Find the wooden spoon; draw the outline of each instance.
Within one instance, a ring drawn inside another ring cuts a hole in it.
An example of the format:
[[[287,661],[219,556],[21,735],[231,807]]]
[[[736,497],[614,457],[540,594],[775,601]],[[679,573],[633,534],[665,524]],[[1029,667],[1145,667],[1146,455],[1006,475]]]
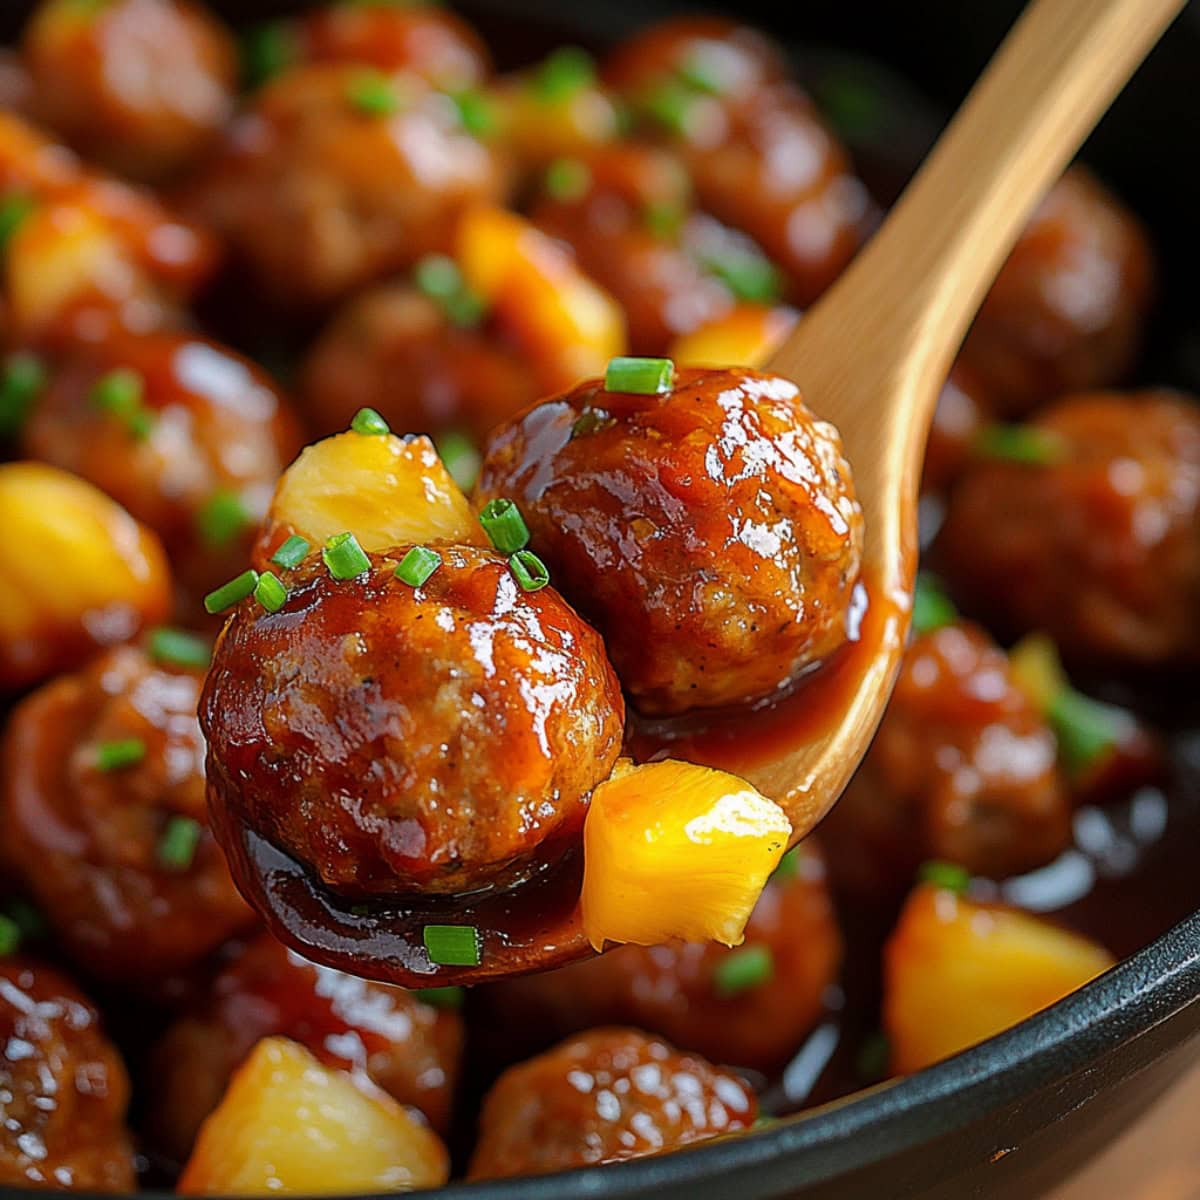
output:
[[[1182,6],[1185,0],[1036,0],[1024,14],[884,226],[771,361],[769,369],[798,382],[810,407],[841,429],[866,517],[864,577],[870,603],[862,637],[851,653],[802,689],[769,754],[746,754],[750,734],[740,725],[721,743],[675,741],[673,754],[734,769],[786,808],[799,841],[834,804],[868,747],[897,673],[908,625],[917,546],[916,504],[923,449],[940,389],[970,320],[1041,196],[1062,172],[1084,138]],[[305,871],[268,843],[242,830],[232,845],[239,879],[254,882],[254,903],[278,935],[313,959],[352,972],[413,986],[467,983],[558,966],[591,953],[579,923],[579,855],[552,878],[508,893],[458,898],[451,909],[348,905],[313,886]],[[440,921],[477,926],[484,951],[478,966],[434,966],[422,947],[422,928]]]

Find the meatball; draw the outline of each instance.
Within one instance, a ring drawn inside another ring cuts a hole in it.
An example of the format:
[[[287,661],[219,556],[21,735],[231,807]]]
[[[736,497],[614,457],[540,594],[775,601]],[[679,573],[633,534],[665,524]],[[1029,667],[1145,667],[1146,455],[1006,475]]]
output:
[[[970,462],[975,445],[990,413],[989,399],[977,374],[961,363],[956,363],[940,394],[928,438],[921,484],[922,492],[943,492],[952,485]]]
[[[663,134],[681,154],[691,174],[702,207],[718,219],[751,235],[788,274],[790,299],[803,306],[811,302],[833,281],[856,251],[866,230],[871,208],[866,190],[852,173],[846,153],[825,126],[807,96],[787,79],[779,53],[759,35],[722,18],[682,18],[665,22],[635,36],[612,55],[603,71],[607,82],[621,93],[649,126]]]
[[[99,1014],[86,998],[54,969],[19,960],[0,960],[0,1185],[18,1188],[48,1188],[108,1192],[131,1192],[135,1184],[133,1155],[124,1119],[130,1089],[120,1057],[100,1029]]]
[[[209,799],[223,838],[240,821],[293,855],[330,887],[345,894],[456,893],[519,879],[558,855],[581,829],[591,788],[608,776],[620,750],[623,730],[622,697],[599,638],[551,589],[522,592],[503,555],[471,547],[442,546],[442,563],[419,589],[394,577],[408,547],[372,557],[369,569],[351,581],[338,582],[318,563],[289,575],[290,594],[280,612],[269,616],[246,602],[224,629],[206,685],[200,716],[208,740]]]
[[[1200,660],[1200,407],[1188,397],[1159,390],[1131,394],[1101,393],[1071,397],[1046,410],[1031,425],[1060,449],[1045,463],[981,462],[972,467],[956,490],[937,545],[939,567],[967,608],[1007,636],[1038,629],[1048,633],[1067,657],[1155,667]]]
[[[436,433],[457,429],[481,440],[499,423],[525,407],[540,394],[533,372],[520,354],[489,330],[460,327],[449,320],[442,305],[404,284],[387,284],[365,292],[348,302],[315,343],[303,368],[302,387],[305,409],[317,433],[325,434],[346,428],[359,409],[369,406],[382,414],[395,431]]]
[[[466,129],[454,100],[414,80],[360,65],[331,63],[295,68],[270,83],[257,94],[250,110],[231,126],[227,145],[196,185],[191,200],[197,212],[227,236],[273,301],[290,308],[326,304],[358,287],[412,264],[426,253],[449,250],[460,214],[473,204],[500,200],[506,191],[506,174],[496,150]]]
[[[905,889],[922,860],[937,859],[960,864],[973,873],[1002,878],[1045,864],[1070,845],[1072,801],[1057,767],[1057,739],[1039,711],[1016,683],[1005,654],[980,628],[962,621],[917,636],[907,649],[893,696],[871,748],[843,796],[821,826],[835,877],[856,894],[893,895]]]
[[[295,421],[274,384],[262,371],[232,351],[194,335],[163,333],[142,336],[118,335],[62,356],[22,432],[22,451],[89,479],[162,537],[187,598],[194,601],[242,568],[279,475],[301,447]]]
[[[156,1101],[152,1109],[155,1134],[163,1149],[179,1159],[186,1158],[201,1122],[217,1106],[234,1071],[262,1037],[284,1036],[302,1044],[328,1065],[363,1073],[400,1102],[418,1108],[441,1134],[448,1128],[463,1046],[463,1023],[457,1012],[422,1001],[420,993],[360,979],[307,961],[265,934],[252,941],[213,981],[194,1008],[170,1027],[153,1054],[149,1075]]]
[[[991,288],[962,350],[963,361],[976,370],[1002,413],[1020,416],[1065,394],[1119,383],[1135,360],[1151,301],[1154,270],[1151,248],[1139,222],[1086,171],[1075,166],[1062,178],[1040,207]]]
[[[734,951],[714,944],[673,943],[654,947],[624,945],[602,956],[542,974],[506,980],[483,990],[491,1017],[509,1045],[525,1031],[538,1043],[600,1024],[628,1023],[661,1035],[683,1049],[701,1054],[712,1061],[769,1071],[785,1063],[824,1010],[826,989],[835,981],[841,957],[841,938],[826,885],[823,860],[812,843],[804,843],[789,854],[763,891],[746,927],[744,944]],[[744,988],[723,984],[724,972],[740,958],[763,956],[768,968],[761,981]]]
[[[233,109],[237,79],[237,55],[232,37],[207,10],[189,0],[110,0],[105,4],[81,6],[77,0],[43,0],[24,33],[23,50],[34,84],[34,109],[41,120],[89,158],[133,179],[162,180],[192,165],[210,148]]]
[[[153,664],[142,651],[129,646],[111,649],[80,673],[59,677],[22,701],[13,712],[4,741],[0,833],[14,867],[70,954],[92,974],[123,984],[157,981],[196,963],[254,917],[234,888],[221,852],[207,827],[203,769],[204,748],[196,715],[201,683],[198,673]]]
[[[518,503],[531,529],[533,547],[550,565],[554,579],[604,634],[614,665],[635,705],[647,713],[670,713],[761,697],[788,683],[800,668],[831,653],[845,638],[845,617],[862,556],[863,521],[837,431],[807,411],[793,383],[749,370],[679,369],[668,392],[650,395],[609,392],[596,379],[538,405],[494,433],[487,447],[479,485],[480,500],[504,496]]]

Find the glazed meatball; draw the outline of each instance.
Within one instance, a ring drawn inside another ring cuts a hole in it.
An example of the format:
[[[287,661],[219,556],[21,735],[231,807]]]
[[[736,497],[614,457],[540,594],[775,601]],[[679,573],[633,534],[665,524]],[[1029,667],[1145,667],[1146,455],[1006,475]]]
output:
[[[602,956],[550,972],[502,981],[483,990],[490,1015],[509,1045],[526,1030],[539,1043],[600,1024],[627,1023],[661,1035],[680,1048],[702,1054],[709,1060],[767,1071],[783,1066],[824,1010],[826,989],[835,981],[841,957],[841,938],[826,885],[822,856],[811,843],[804,843],[790,854],[766,886],[747,925],[744,945],[732,951],[716,944],[675,943],[654,947],[622,946]],[[768,967],[763,980],[745,989],[725,984],[722,964],[765,954]]]
[[[296,422],[272,381],[258,368],[230,350],[195,335],[161,333],[141,336],[117,335],[95,346],[82,346],[60,359],[23,429],[21,447],[26,455],[52,463],[92,481],[162,537],[191,610],[198,608],[198,598],[241,569],[280,473],[301,447]]]
[[[129,1089],[124,1065],[100,1028],[99,1013],[73,985],[51,968],[19,960],[0,960],[0,1185],[18,1188],[46,1188],[108,1192],[131,1192],[135,1184],[132,1150],[124,1121]]]
[[[778,52],[759,35],[726,19],[685,17],[652,27],[620,47],[605,65],[605,80],[623,95],[648,126],[663,135],[682,155],[694,182],[701,206],[716,218],[749,234],[787,274],[790,283],[789,299],[804,306],[812,301],[835,279],[858,247],[867,227],[871,207],[866,190],[852,173],[846,154],[823,123],[807,96],[788,80]]]
[[[1008,636],[1039,629],[1049,634],[1067,657],[1154,667],[1196,661],[1200,656],[1200,405],[1180,394],[1151,391],[1132,394],[1101,393],[1068,398],[1040,415],[1031,425],[1060,450],[1046,463],[981,462],[968,471],[955,493],[937,547],[940,569],[968,609]]]
[[[1045,864],[1070,845],[1071,801],[1057,766],[1057,740],[1044,718],[1015,682],[1006,655],[983,630],[959,621],[917,636],[908,647],[890,703],[870,751],[849,786],[821,827],[836,878],[856,894],[895,894],[907,886],[921,861],[939,859],[962,865],[973,873],[1002,878]]]
[[[463,1026],[459,1013],[423,1002],[419,993],[360,979],[307,961],[264,934],[249,944],[214,980],[192,1011],[175,1022],[156,1048],[150,1066],[150,1085],[154,1091],[153,1126],[162,1149],[185,1160],[201,1122],[218,1104],[234,1071],[262,1037],[284,1036],[302,1044],[328,1065],[363,1073],[400,1102],[418,1108],[441,1134],[447,1132],[463,1046]]]
[[[552,589],[522,592],[503,555],[470,547],[443,546],[441,566],[417,589],[394,577],[409,547],[372,557],[370,568],[351,581],[337,581],[318,563],[289,575],[290,594],[280,612],[269,616],[248,600],[225,627],[205,689],[200,718],[208,737],[209,801],[224,839],[239,821],[293,855],[329,886],[345,894],[455,893],[516,880],[557,856],[581,828],[592,787],[609,775],[620,749],[624,722],[621,694],[598,637]]]
[[[532,546],[549,563],[556,582],[604,634],[611,658],[632,701],[647,713],[672,713],[766,696],[791,680],[800,668],[831,653],[845,638],[845,615],[859,570],[863,521],[837,431],[807,411],[793,383],[749,370],[680,369],[667,393],[643,395],[609,392],[595,379],[540,404],[494,433],[487,447],[479,487],[480,500],[504,496],[518,503],[532,533]]]
[[[317,434],[344,430],[361,407],[370,407],[381,413],[395,431],[439,433],[449,430],[464,431],[480,441],[501,421],[508,419],[539,395],[533,372],[517,351],[491,330],[458,326],[449,320],[442,305],[404,284],[387,284],[371,290],[349,301],[315,343],[304,365],[301,387],[306,411]]]
[[[1147,238],[1136,218],[1082,168],[1074,167],[1062,178],[1040,207],[991,288],[963,348],[963,361],[976,370],[1001,413],[1020,416],[1065,394],[1113,385],[1124,377],[1138,352],[1152,294],[1153,260]]]
[[[501,200],[506,189],[505,172],[495,149],[466,130],[453,100],[413,79],[358,65],[333,63],[294,68],[259,91],[248,113],[232,125],[226,147],[197,184],[191,199],[197,212],[228,237],[274,302],[292,308],[329,303],[355,288],[412,264],[426,253],[449,250],[459,215],[472,204]]]
[[[68,951],[89,973],[120,983],[154,982],[193,965],[254,918],[232,884],[223,856],[207,827],[203,769],[204,748],[196,713],[201,684],[199,673],[153,664],[141,650],[129,646],[112,649],[79,674],[61,676],[22,701],[13,712],[3,745],[0,833],[16,871]]]
[[[592,1030],[502,1074],[485,1099],[469,1178],[481,1179],[545,1173],[656,1154],[717,1135],[751,1127],[757,1115],[757,1102],[747,1083],[698,1057],[678,1052],[666,1043],[632,1029],[610,1028]]]
[[[43,0],[24,33],[23,50],[34,83],[34,108],[40,119],[87,157],[134,179],[161,180],[195,163],[212,146],[233,109],[237,76],[237,57],[232,37],[207,10],[189,0],[111,0],[103,4],[81,5],[75,0]]]

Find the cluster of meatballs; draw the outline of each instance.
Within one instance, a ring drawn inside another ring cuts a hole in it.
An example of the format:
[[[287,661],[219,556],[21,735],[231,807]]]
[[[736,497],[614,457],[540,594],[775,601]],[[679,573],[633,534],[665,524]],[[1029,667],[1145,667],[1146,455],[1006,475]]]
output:
[[[174,1180],[185,1194],[245,1190],[223,1131],[276,1104],[272,1129],[304,1120],[282,1079],[291,1045],[305,1081],[349,1081],[377,1119],[407,1133],[409,1180],[446,1181],[449,1143],[468,1178],[515,1176],[639,1157],[756,1125],[764,1087],[840,1004],[843,958],[865,951],[883,963],[884,1072],[913,1072],[1026,1016],[1111,965],[1108,952],[1074,933],[978,896],[1071,848],[1074,813],[1162,777],[1161,740],[1135,716],[1076,689],[1071,677],[1156,680],[1200,665],[1200,405],[1180,392],[1126,389],[1153,298],[1154,260],[1139,221],[1084,168],[1072,168],[1046,199],[989,294],[941,397],[922,484],[932,522],[902,674],[872,749],[826,824],[782,860],[749,918],[743,944],[628,945],[557,970],[470,988],[408,989],[311,962],[263,928],[246,875],[248,835],[299,865],[316,890],[350,909],[415,898],[449,906],[530,886],[576,854],[593,790],[612,776],[638,728],[683,729],[776,700],[844,646],[866,531],[838,434],[763,365],[778,342],[845,267],[879,217],[875,201],[775,45],[734,21],[686,18],[643,29],[596,61],[572,47],[502,75],[476,32],[445,7],[346,1],[236,37],[191,0],[42,0],[0,65],[0,1057],[0,1184],[118,1192]],[[844,912],[886,913],[887,947],[846,945]],[[417,509],[437,514],[436,537],[404,524]],[[386,502],[416,478],[420,485],[392,521]],[[507,512],[517,524],[481,526],[476,514]],[[367,455],[376,492],[353,473]]]

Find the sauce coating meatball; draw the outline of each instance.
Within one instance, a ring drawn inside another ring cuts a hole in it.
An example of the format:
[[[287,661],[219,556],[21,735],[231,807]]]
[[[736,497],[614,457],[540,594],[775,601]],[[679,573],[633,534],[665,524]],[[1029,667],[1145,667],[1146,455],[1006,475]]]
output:
[[[3,745],[0,831],[13,867],[71,955],[93,974],[114,981],[155,981],[192,966],[254,918],[235,890],[221,851],[207,828],[203,767],[204,748],[196,713],[201,684],[199,674],[155,665],[138,648],[120,647],[106,653],[80,674],[61,676],[24,700],[13,712]]]
[[[546,1173],[659,1153],[710,1137],[750,1127],[757,1116],[757,1102],[747,1083],[698,1057],[676,1051],[666,1043],[632,1029],[610,1028],[590,1031],[504,1073],[485,1097],[479,1137],[468,1174],[472,1180]]]
[[[459,216],[472,204],[500,200],[506,189],[506,172],[495,149],[466,130],[453,100],[417,80],[354,64],[328,63],[294,68],[259,91],[249,111],[231,125],[226,147],[198,182],[191,199],[198,213],[228,237],[274,302],[292,308],[328,303],[355,288],[412,264],[426,253],[450,250]]]
[[[1068,657],[1155,666],[1200,659],[1200,406],[1186,396],[1149,390],[1131,394],[1102,393],[1072,397],[1048,409],[1031,424],[1059,450],[1044,464],[978,463],[965,475],[955,493],[937,545],[940,569],[969,610],[1006,635],[1045,630]]]
[[[134,179],[161,180],[195,163],[212,145],[233,108],[237,79],[237,57],[232,37],[207,10],[186,0],[114,0],[98,5],[81,5],[74,0],[44,0],[26,28],[22,48],[34,82],[34,112],[85,156]]]
[[[463,546],[443,546],[442,563],[422,587],[412,588],[394,576],[409,547],[372,557],[369,571],[339,583],[318,563],[289,575],[290,595],[279,613],[265,614],[249,600],[235,613],[219,641],[202,702],[201,717],[208,743],[209,802],[223,840],[240,821],[292,854],[329,886],[347,895],[466,891],[520,878],[557,855],[581,828],[592,787],[609,775],[621,747],[624,703],[599,638],[552,589],[522,592],[503,555]]]
[[[907,887],[921,862],[934,858],[962,865],[972,873],[1001,878],[1041,866],[1070,845],[1071,799],[1057,767],[1057,741],[1046,721],[1014,679],[1007,657],[982,629],[962,621],[917,636],[908,647],[888,709],[867,757],[821,828],[835,877],[856,894],[893,894]]]
[[[132,1149],[124,1121],[129,1089],[125,1068],[101,1029],[99,1013],[73,985],[53,969],[21,960],[0,960],[0,1185],[110,1192],[131,1192],[135,1183]]]
[[[647,713],[670,713],[761,697],[787,683],[801,667],[829,655],[845,638],[845,618],[860,564],[863,522],[837,431],[807,411],[795,386],[786,380],[747,370],[679,369],[668,392],[651,395],[605,392],[602,381],[587,381],[563,396],[545,401],[492,434],[478,486],[481,500],[504,496],[518,503],[531,529],[533,548],[549,562],[554,579],[603,633],[615,667],[634,703]]]
[[[483,998],[508,1044],[528,1031],[536,1044],[597,1025],[625,1023],[659,1034],[681,1049],[698,1053],[713,1061],[768,1071],[784,1064],[825,1009],[824,993],[836,977],[841,958],[841,938],[825,880],[823,859],[815,846],[806,841],[785,859],[762,893],[746,927],[744,945],[732,951],[714,943],[674,943],[652,947],[624,945],[604,955],[546,973],[502,981],[485,989]],[[762,956],[769,965],[764,978],[747,988],[723,985],[722,964],[747,954]]]
[[[400,1102],[418,1108],[441,1134],[448,1128],[463,1046],[463,1024],[459,1013],[423,1002],[419,993],[357,978],[307,961],[265,934],[252,942],[217,976],[191,1012],[173,1023],[154,1052],[149,1073],[156,1097],[153,1120],[156,1137],[166,1151],[183,1160],[189,1153],[199,1126],[220,1100],[233,1073],[262,1037],[284,1036],[300,1043],[328,1065],[362,1073]]]

